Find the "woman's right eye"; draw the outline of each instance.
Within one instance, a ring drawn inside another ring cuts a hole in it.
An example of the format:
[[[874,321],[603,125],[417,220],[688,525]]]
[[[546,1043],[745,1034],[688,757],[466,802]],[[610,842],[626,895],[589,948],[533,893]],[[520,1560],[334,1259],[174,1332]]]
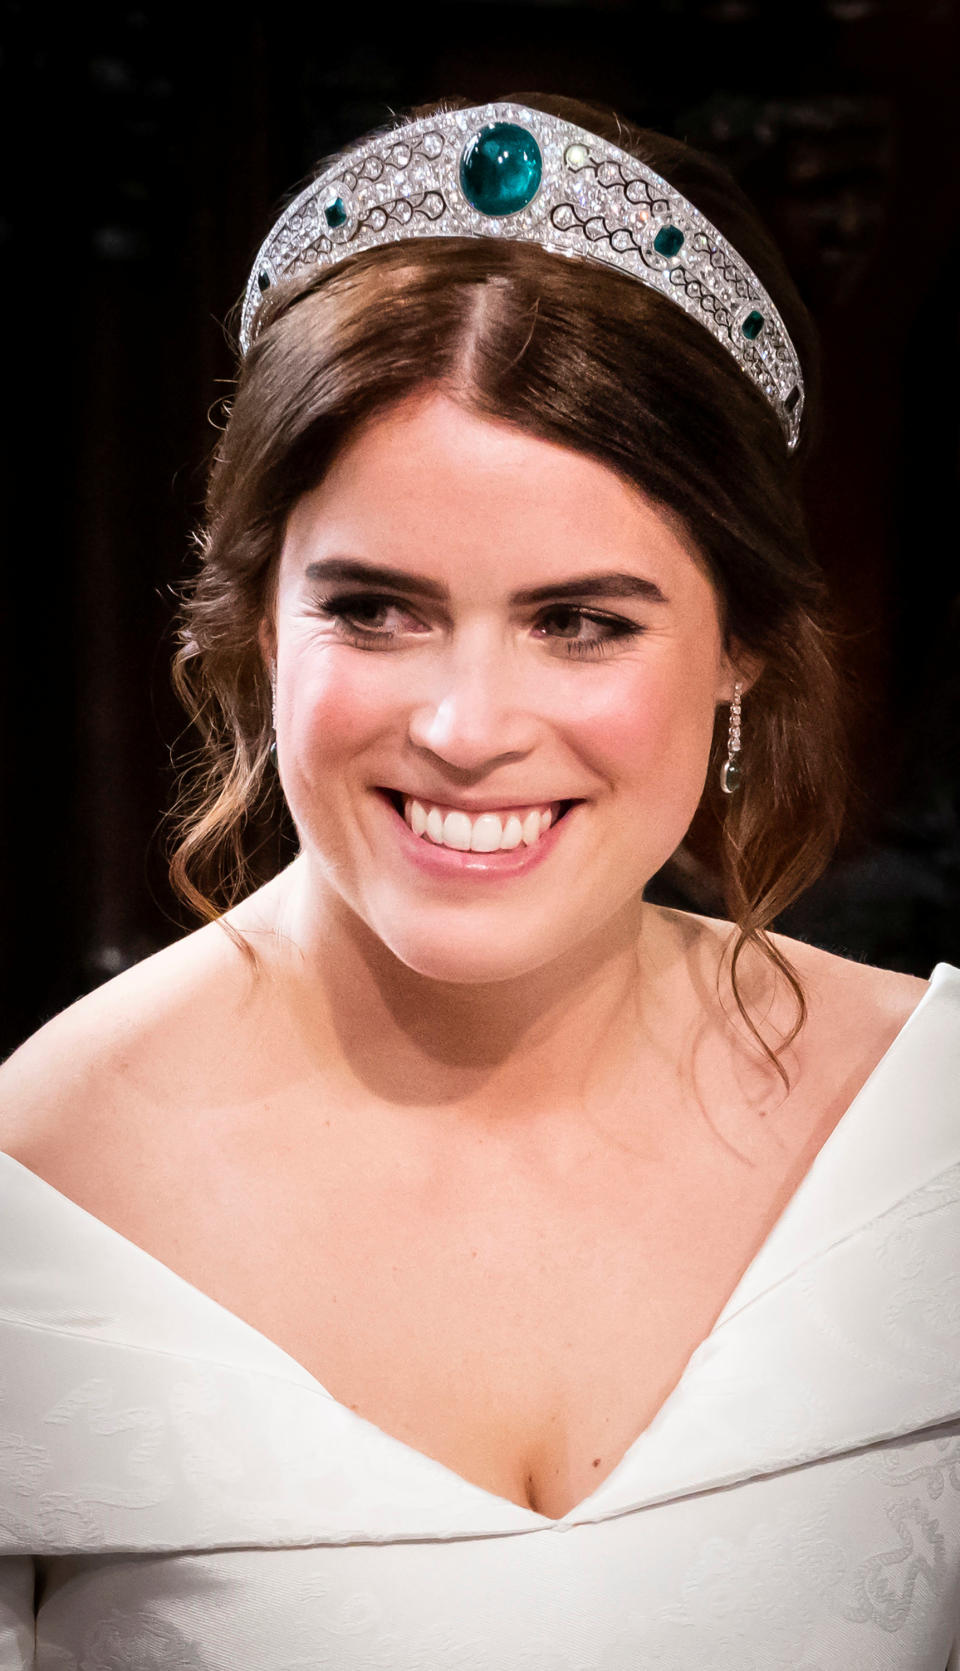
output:
[[[331,614],[338,619],[349,619],[369,625],[373,617],[381,614],[385,606],[383,602],[367,597],[363,597],[348,606],[343,604],[329,606]]]
[[[364,622],[363,617],[367,616],[367,623],[373,617],[381,616],[383,612],[393,609],[401,613],[406,609],[401,600],[374,594],[364,593],[353,595],[343,595],[322,601],[317,605],[319,613],[333,622],[335,633],[352,642],[388,641],[400,635],[397,631],[380,629]]]

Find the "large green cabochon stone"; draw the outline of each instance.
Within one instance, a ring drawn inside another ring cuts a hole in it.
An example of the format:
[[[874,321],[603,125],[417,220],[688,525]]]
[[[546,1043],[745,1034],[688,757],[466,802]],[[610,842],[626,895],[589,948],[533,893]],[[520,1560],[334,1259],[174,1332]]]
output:
[[[538,144],[531,132],[516,124],[501,122],[484,127],[466,143],[460,161],[460,185],[465,197],[478,211],[488,216],[504,216],[518,212],[530,202],[540,187],[542,175],[542,158]]]

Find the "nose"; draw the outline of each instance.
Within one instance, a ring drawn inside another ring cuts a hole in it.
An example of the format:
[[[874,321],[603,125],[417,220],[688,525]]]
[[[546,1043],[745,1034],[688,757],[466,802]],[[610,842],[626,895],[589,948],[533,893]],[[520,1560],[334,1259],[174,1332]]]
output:
[[[538,720],[528,701],[524,701],[524,687],[510,652],[494,644],[489,633],[480,632],[451,644],[447,652],[423,678],[430,684],[429,694],[418,693],[408,725],[410,741],[418,748],[429,750],[452,768],[473,772],[484,770],[505,758],[524,757],[535,745]]]

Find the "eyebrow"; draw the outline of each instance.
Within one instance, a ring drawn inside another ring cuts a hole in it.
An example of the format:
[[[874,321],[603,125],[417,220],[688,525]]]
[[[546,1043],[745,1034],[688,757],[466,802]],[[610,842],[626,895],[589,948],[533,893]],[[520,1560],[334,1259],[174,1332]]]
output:
[[[599,597],[624,598],[639,598],[651,603],[666,604],[670,601],[656,583],[648,578],[625,572],[605,572],[586,575],[514,592],[510,598],[511,604],[522,606],[560,599],[579,599]],[[400,569],[372,564],[356,559],[332,557],[310,562],[305,569],[305,577],[311,581],[353,582],[394,587],[409,594],[440,601],[448,601],[448,588],[432,580]]]

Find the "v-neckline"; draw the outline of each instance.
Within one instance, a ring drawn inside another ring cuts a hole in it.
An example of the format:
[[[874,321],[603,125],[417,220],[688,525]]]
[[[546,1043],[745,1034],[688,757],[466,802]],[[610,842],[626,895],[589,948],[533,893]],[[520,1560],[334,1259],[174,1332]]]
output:
[[[121,1244],[156,1274],[158,1280],[190,1295],[191,1303],[228,1321],[231,1329],[250,1341],[267,1360],[272,1358],[294,1374],[295,1380],[331,1402],[348,1421],[363,1423],[410,1456],[443,1471],[469,1492],[476,1492],[538,1526],[563,1527],[587,1518],[596,1499],[624,1475],[635,1452],[681,1395],[699,1359],[711,1347],[720,1328],[732,1318],[746,1289],[757,1286],[757,1275],[769,1258],[772,1244],[779,1239],[783,1226],[803,1211],[816,1179],[818,1183],[844,1140],[855,1112],[900,1050],[913,1022],[926,1008],[942,977],[953,976],[960,982],[960,970],[946,963],[937,963],[930,977],[927,988],[819,1149],[738,1280],[714,1322],[691,1353],[678,1380],[654,1414],[604,1479],[585,1497],[560,1517],[549,1516],[467,1479],[452,1468],[387,1431],[336,1398],[306,1367],[267,1335],[172,1269],[168,1264],[82,1206],[9,1153],[0,1150],[0,1161],[12,1164],[39,1186],[42,1192],[64,1204],[105,1237]]]

